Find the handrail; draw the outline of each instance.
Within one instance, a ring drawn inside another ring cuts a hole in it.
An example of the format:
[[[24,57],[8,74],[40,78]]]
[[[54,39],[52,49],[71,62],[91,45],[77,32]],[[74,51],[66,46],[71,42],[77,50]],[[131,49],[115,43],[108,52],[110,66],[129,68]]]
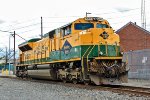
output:
[[[82,57],[84,57],[87,52],[91,46],[90,45]]]
[[[87,67],[89,70],[88,65],[88,57],[90,53],[91,53],[95,46],[95,44],[91,49],[87,56]]]
[[[87,59],[89,55],[95,46],[95,44],[91,49],[87,56]]]
[[[118,50],[117,43],[115,43],[115,46],[116,56],[118,56]]]
[[[107,41],[105,46],[106,50],[106,56],[108,56],[108,46]]]
[[[84,67],[83,61],[83,58],[91,46],[90,45],[82,57],[82,72]]]
[[[99,58],[100,50],[100,44],[98,44],[98,56]]]

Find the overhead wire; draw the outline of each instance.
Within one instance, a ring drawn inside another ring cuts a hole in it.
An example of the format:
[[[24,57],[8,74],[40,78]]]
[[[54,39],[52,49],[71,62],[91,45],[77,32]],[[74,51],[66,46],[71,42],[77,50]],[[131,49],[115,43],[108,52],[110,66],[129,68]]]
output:
[[[14,32],[8,31],[0,30],[2,32],[12,33]]]
[[[141,8],[133,8],[135,9],[131,9],[119,11],[115,12],[103,13],[95,13],[95,15],[98,15],[107,14],[117,13],[130,11],[136,10]]]
[[[1,28],[6,27],[8,27],[21,24],[27,23],[33,21],[37,20],[37,18],[31,18],[33,19],[29,19],[24,21],[18,22],[18,20],[13,21],[9,22],[14,24],[12,25],[4,26]],[[4,22],[4,24],[5,24],[5,23]]]
[[[80,16],[61,16],[63,17],[59,16],[53,16],[49,17],[42,17],[45,18],[62,18],[75,17],[82,17]],[[17,20],[15,25],[18,24],[25,24],[23,23],[27,22],[37,19],[37,18],[32,19],[34,18],[30,19],[26,21],[25,21],[18,23]],[[28,27],[33,26],[38,24],[33,24],[34,25],[30,25],[22,27],[11,29],[12,30],[16,30]],[[138,8],[133,8],[135,9],[131,9],[119,11],[119,12],[123,12],[135,10],[140,9]],[[100,13],[96,15],[105,14],[106,14],[119,13],[117,12],[111,12],[107,13]],[[51,23],[67,23],[65,22],[48,22]],[[108,19],[112,19],[114,18],[110,18]],[[11,22],[14,23],[16,21]],[[48,23],[47,21],[46,23]],[[37,23],[39,24],[41,23]],[[10,31],[9,29],[8,31]],[[10,26],[11,26],[11,25],[10,24]]]
[[[20,33],[24,33],[36,30],[37,29],[40,29],[38,28],[34,28],[36,29],[27,30],[28,31],[18,32]]]
[[[37,25],[41,24],[40,23],[37,23],[33,24],[25,26],[12,29],[6,31],[17,30],[29,27]]]
[[[50,17],[42,17],[45,18],[66,18],[71,17],[69,18],[73,17],[71,18],[80,17],[82,16],[52,16]]]
[[[45,23],[70,23],[68,22],[42,22]]]
[[[8,32],[12,30],[20,30],[20,29],[25,29],[25,28],[28,28],[32,26],[35,26],[41,23],[31,24],[31,25],[27,25],[28,26],[18,27],[18,28],[14,28],[6,31],[3,31],[1,30],[3,32]],[[68,17],[79,17],[79,16],[63,16],[61,17],[61,16],[43,17],[43,18],[68,18]],[[127,12],[127,11],[133,11],[133,10],[136,10],[141,8],[134,8],[134,9],[122,10],[122,11],[119,11],[119,12]],[[68,23],[68,22],[43,22],[43,23],[54,23],[55,24],[55,23]],[[122,18],[122,17],[126,17],[126,16],[114,17],[114,18],[111,17],[111,18],[107,18],[107,19],[116,19],[116,18]],[[101,13],[101,14],[112,14],[112,13],[118,13],[118,12]],[[31,29],[31,30],[28,30],[20,33],[25,33],[26,32],[32,31],[36,29]],[[31,19],[24,22],[27,22],[33,20],[33,19]],[[44,28],[50,28],[50,27],[44,27]],[[137,14],[132,14],[132,15],[137,15]],[[20,23],[20,24],[24,24],[24,23]],[[129,16],[128,14],[127,16]],[[16,24],[18,24],[17,22]],[[99,13],[100,14],[100,13]],[[98,15],[98,14],[97,15]]]

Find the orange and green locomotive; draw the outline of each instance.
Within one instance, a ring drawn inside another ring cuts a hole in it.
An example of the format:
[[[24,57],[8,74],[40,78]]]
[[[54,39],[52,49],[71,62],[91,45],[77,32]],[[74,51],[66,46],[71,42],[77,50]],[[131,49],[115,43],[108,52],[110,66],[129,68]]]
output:
[[[108,21],[102,18],[98,17],[86,17],[84,18],[80,18],[68,24],[53,30],[45,34],[41,39],[35,38],[30,40],[23,43],[18,46],[20,51],[19,56],[19,62],[16,67],[16,75],[19,77],[27,77],[47,79],[56,80],[61,80],[64,82],[70,81],[74,83],[83,82],[87,84],[91,82],[97,85],[104,84],[116,84],[124,82],[127,82],[127,77],[128,71],[126,67],[126,62],[122,62],[122,54],[120,48],[119,41],[120,43],[119,37],[114,31],[110,25],[109,25]]]

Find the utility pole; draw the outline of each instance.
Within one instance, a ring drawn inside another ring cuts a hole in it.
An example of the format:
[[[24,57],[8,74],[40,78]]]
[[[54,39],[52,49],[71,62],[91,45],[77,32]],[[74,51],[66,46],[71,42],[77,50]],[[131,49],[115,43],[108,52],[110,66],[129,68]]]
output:
[[[5,65],[7,68],[8,58],[7,47],[6,48],[6,55],[5,59],[6,59]]]
[[[142,28],[146,29],[146,19],[145,6],[145,0],[141,0],[141,24]]]
[[[41,40],[43,37],[43,20],[41,16]]]
[[[145,0],[141,0],[141,27],[145,29],[146,29],[146,19],[145,6]],[[143,48],[144,50],[147,46],[147,34],[143,35],[144,37],[144,43]]]
[[[11,67],[10,69],[11,65],[10,67],[10,59],[11,61],[10,57],[11,57],[10,53],[11,55],[10,50],[10,39],[12,35],[11,33],[9,36],[9,74],[10,76],[10,71]]]
[[[16,63],[15,54],[15,34],[16,34],[14,30],[14,36],[13,34],[14,38],[14,67]]]
[[[88,12],[86,12],[86,18],[88,14],[92,14]]]

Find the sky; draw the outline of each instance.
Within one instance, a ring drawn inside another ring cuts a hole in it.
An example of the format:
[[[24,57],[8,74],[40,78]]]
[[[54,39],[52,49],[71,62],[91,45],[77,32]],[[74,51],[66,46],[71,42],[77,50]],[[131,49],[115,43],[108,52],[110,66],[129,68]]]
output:
[[[46,33],[54,29],[73,21],[79,18],[84,17],[85,17],[86,12],[92,13],[87,16],[102,17],[109,21],[110,25],[112,26],[114,30],[118,30],[120,28],[124,25],[131,21],[137,23],[137,25],[141,26],[141,0],[0,0],[0,31],[0,43],[0,48],[8,47],[9,43],[9,36],[11,36],[10,41],[11,41],[10,48],[13,48],[13,38],[10,34],[12,33],[5,32],[1,32],[4,31],[15,32],[22,37],[27,40],[34,38],[40,37],[41,32],[40,27],[40,18],[42,15],[43,19],[43,33]],[[150,10],[149,12],[150,6],[150,2],[149,0],[145,0],[146,4],[146,9],[145,7],[146,12],[146,16],[147,30],[150,31]],[[18,44],[20,44],[26,40],[21,39],[20,37],[16,36],[16,49]]]

